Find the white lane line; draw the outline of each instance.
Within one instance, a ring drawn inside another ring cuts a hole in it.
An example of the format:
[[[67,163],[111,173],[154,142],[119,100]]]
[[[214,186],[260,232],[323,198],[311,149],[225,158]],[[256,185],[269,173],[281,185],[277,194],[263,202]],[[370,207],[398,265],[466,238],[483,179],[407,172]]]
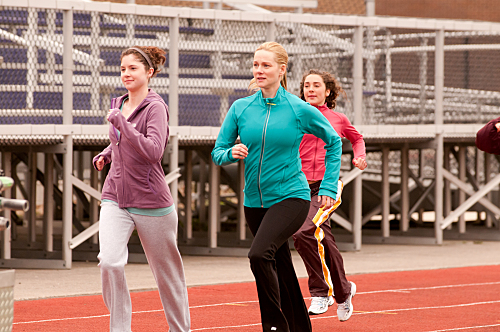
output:
[[[383,293],[399,292],[403,292],[421,290],[427,290],[460,287],[484,286],[489,285],[500,284],[500,282],[488,282],[484,283],[477,283],[465,284],[449,285],[421,287],[401,289],[385,290],[375,291],[361,292],[357,292],[356,295],[361,295]],[[14,322],[13,325],[28,324],[50,322],[71,320],[84,319],[88,319],[106,317],[110,316],[108,315],[84,316],[74,317],[42,320],[34,321],[18,322]],[[202,308],[218,306],[232,305],[237,304],[254,303],[258,303],[258,301],[249,301],[231,302],[211,304],[194,306],[190,306],[190,309]],[[147,313],[160,312],[164,309],[155,309],[157,310],[138,311],[134,311],[133,314]],[[316,317],[321,318],[337,317],[335,316],[328,316],[324,317]],[[311,299],[309,297],[305,299]]]
[[[410,308],[394,309],[374,311],[360,312],[354,312],[353,315],[359,315],[376,314],[392,312],[414,311],[419,310],[431,310],[447,308],[465,307],[469,306],[489,304],[500,303],[500,300],[496,301],[492,301],[469,303],[443,306],[425,307]],[[257,326],[261,324],[259,323],[255,324],[241,325],[231,326],[227,326],[204,328],[196,329],[192,329],[192,331],[196,331],[216,329],[224,329],[239,328],[251,326]],[[330,316],[324,316],[312,317],[311,320],[324,319],[334,318],[338,316],[332,315]],[[454,331],[455,329],[445,330],[432,331],[430,332],[450,331]],[[492,326],[500,326],[500,324],[496,325],[489,325]],[[461,328],[464,329],[469,329],[474,327],[468,328]]]
[[[492,325],[487,325],[475,326],[456,328],[448,329],[429,331],[430,332],[439,332],[452,331],[456,331],[472,329],[484,328],[493,327],[499,327],[500,325],[500,324],[496,324]]]

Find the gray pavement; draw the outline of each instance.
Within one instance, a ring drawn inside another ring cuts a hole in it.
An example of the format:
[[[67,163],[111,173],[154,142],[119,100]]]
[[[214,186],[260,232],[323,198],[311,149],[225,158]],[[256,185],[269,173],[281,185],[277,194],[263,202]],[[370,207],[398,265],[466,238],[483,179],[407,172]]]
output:
[[[500,242],[445,241],[442,246],[392,245],[363,245],[361,252],[342,252],[347,275],[412,270],[433,269],[500,264]],[[17,270],[14,291],[15,300],[22,300],[83,295],[100,294],[101,289],[99,269],[96,262],[74,262],[71,270]],[[254,281],[247,257],[183,256],[186,278],[188,286],[193,286]],[[129,287],[132,291],[156,289],[156,285],[152,274],[147,264],[128,264],[126,268],[126,274]],[[301,259],[294,250],[292,254],[298,277],[306,277],[307,273]]]

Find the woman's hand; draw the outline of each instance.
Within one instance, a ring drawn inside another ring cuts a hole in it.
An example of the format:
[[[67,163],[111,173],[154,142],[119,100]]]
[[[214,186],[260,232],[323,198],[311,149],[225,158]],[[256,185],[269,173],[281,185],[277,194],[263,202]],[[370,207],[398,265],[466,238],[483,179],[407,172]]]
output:
[[[367,167],[367,163],[366,163],[365,159],[361,158],[356,158],[358,159],[353,159],[353,162],[354,166],[361,170],[363,170]]]
[[[243,144],[236,144],[238,145],[234,145],[232,149],[232,157],[235,159],[245,159],[248,155],[248,148]]]
[[[104,165],[104,157],[102,156],[101,155],[95,163],[97,170],[100,171],[103,169]]]
[[[109,120],[109,116],[110,118],[112,111],[113,113],[113,110],[109,110],[107,117],[106,115],[106,120],[110,121]]]
[[[321,202],[321,204],[320,208],[323,208],[324,211],[329,209],[334,205],[335,201],[336,200],[328,196],[318,196],[318,202]]]
[[[500,123],[499,121],[496,125],[495,123],[495,126],[497,130],[497,132],[500,132]]]

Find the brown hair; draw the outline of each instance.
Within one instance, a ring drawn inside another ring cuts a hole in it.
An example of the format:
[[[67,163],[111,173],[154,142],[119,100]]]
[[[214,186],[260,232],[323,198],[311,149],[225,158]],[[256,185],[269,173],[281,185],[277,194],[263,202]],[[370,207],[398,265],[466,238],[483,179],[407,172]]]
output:
[[[137,48],[143,51],[149,58],[153,66],[154,71],[152,77],[161,71],[161,66],[163,66],[166,61],[165,51],[157,47],[153,46],[134,46],[134,48]],[[129,48],[122,52],[120,59],[120,62],[124,56],[132,54],[144,65],[146,72],[150,67],[150,66],[146,58],[139,52],[133,48]]]
[[[260,50],[265,50],[271,52],[275,54],[275,60],[280,66],[284,64],[286,67],[288,64],[288,55],[286,51],[283,46],[278,43],[274,42],[267,42],[262,44],[255,50],[254,54]],[[255,77],[250,82],[248,89],[250,91],[255,91],[259,89],[256,83]],[[287,90],[287,85],[286,70],[280,82],[284,89]]]
[[[336,106],[336,100],[341,92],[345,97],[346,95],[345,91],[343,90],[338,82],[332,74],[328,72],[315,69],[311,69],[304,74],[300,83],[300,98],[305,101],[304,90],[304,83],[307,76],[312,75],[317,75],[322,78],[326,88],[326,90],[330,90],[330,94],[326,98],[327,107],[330,109],[334,109]]]

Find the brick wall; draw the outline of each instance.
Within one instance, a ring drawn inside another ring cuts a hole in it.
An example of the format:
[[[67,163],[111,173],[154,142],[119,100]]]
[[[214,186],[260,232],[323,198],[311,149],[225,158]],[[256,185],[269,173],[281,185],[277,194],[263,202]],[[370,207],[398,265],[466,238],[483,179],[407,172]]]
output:
[[[454,19],[480,20],[487,21],[500,22],[500,0],[419,0],[415,1],[407,0],[376,0],[375,9],[377,15],[435,18]]]
[[[336,13],[343,14],[351,14],[364,15],[366,11],[365,8],[365,0],[318,0],[318,8],[304,9],[304,12],[330,14]],[[172,6],[202,8],[203,6],[202,2],[181,1],[169,0],[136,0],[136,4]],[[271,11],[280,12],[286,11],[290,12],[295,10],[289,7],[263,7]],[[93,0],[96,1],[108,1],[120,3],[126,3],[126,0]]]

